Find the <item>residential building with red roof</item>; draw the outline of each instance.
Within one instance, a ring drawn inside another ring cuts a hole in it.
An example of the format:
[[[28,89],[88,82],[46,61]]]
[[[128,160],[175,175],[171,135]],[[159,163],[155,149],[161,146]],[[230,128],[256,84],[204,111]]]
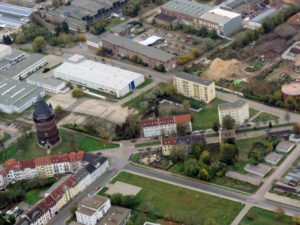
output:
[[[44,211],[44,213],[46,216],[47,221],[51,220],[56,214],[58,212],[57,205],[56,206],[57,202],[50,194],[49,196],[45,198],[40,202],[38,204],[40,208]]]
[[[149,137],[168,136],[173,136],[177,134],[177,125],[183,123],[187,124],[187,132],[192,132],[191,115],[189,114],[182,114],[184,115],[179,115],[160,118],[155,118],[144,120],[142,122],[142,126],[144,134],[144,137]]]

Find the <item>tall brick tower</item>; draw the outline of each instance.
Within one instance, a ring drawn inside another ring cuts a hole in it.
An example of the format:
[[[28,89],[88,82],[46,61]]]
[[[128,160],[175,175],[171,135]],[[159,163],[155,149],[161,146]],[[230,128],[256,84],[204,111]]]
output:
[[[35,108],[33,114],[33,121],[35,122],[37,134],[38,141],[38,145],[43,148],[46,149],[50,149],[58,144],[61,140],[59,136],[58,130],[56,125],[54,111],[51,104],[48,105],[40,96],[35,106]]]

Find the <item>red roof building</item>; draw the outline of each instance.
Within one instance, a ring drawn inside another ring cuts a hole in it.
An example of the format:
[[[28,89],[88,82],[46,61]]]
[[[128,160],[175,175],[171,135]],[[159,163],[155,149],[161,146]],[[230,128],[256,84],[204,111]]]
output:
[[[155,118],[144,120],[142,122],[142,127],[149,127],[163,125],[173,124],[176,123],[176,124],[186,122],[191,122],[191,115],[189,114],[182,114],[184,115],[179,115],[167,117],[159,118]]]
[[[35,162],[32,158],[32,160],[24,160],[19,162],[20,168],[21,169],[31,168],[35,168]]]
[[[177,138],[175,137],[172,137],[168,138],[163,138],[162,141],[162,145],[176,145],[177,143]]]
[[[47,156],[43,157],[40,157],[35,159],[35,164],[36,166],[40,166],[45,165],[52,164],[52,161],[51,156]]]
[[[51,195],[49,195],[45,198],[38,204],[40,208],[44,211],[48,211],[49,210],[56,205],[57,202],[56,201]]]
[[[3,164],[1,165],[8,170],[19,170],[19,162],[13,159],[9,159],[8,161]]]

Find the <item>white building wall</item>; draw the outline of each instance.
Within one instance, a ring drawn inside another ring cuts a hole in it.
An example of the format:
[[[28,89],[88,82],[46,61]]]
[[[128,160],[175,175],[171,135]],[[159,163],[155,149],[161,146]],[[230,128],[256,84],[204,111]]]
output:
[[[242,15],[241,14],[240,16],[233,18],[225,24],[224,24],[223,28],[224,34],[225,36],[229,36],[235,32],[241,29],[242,27]]]

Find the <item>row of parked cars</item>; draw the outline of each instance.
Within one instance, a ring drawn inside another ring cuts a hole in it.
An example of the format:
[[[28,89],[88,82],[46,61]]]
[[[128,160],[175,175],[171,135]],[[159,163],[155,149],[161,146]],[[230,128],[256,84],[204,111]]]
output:
[[[13,216],[17,217],[23,213],[25,211],[19,208],[20,207],[16,207],[12,210],[9,210],[5,213],[8,215],[15,215]]]
[[[12,123],[6,122],[3,123],[3,124],[8,127],[10,126],[16,128],[18,128],[18,126]]]

